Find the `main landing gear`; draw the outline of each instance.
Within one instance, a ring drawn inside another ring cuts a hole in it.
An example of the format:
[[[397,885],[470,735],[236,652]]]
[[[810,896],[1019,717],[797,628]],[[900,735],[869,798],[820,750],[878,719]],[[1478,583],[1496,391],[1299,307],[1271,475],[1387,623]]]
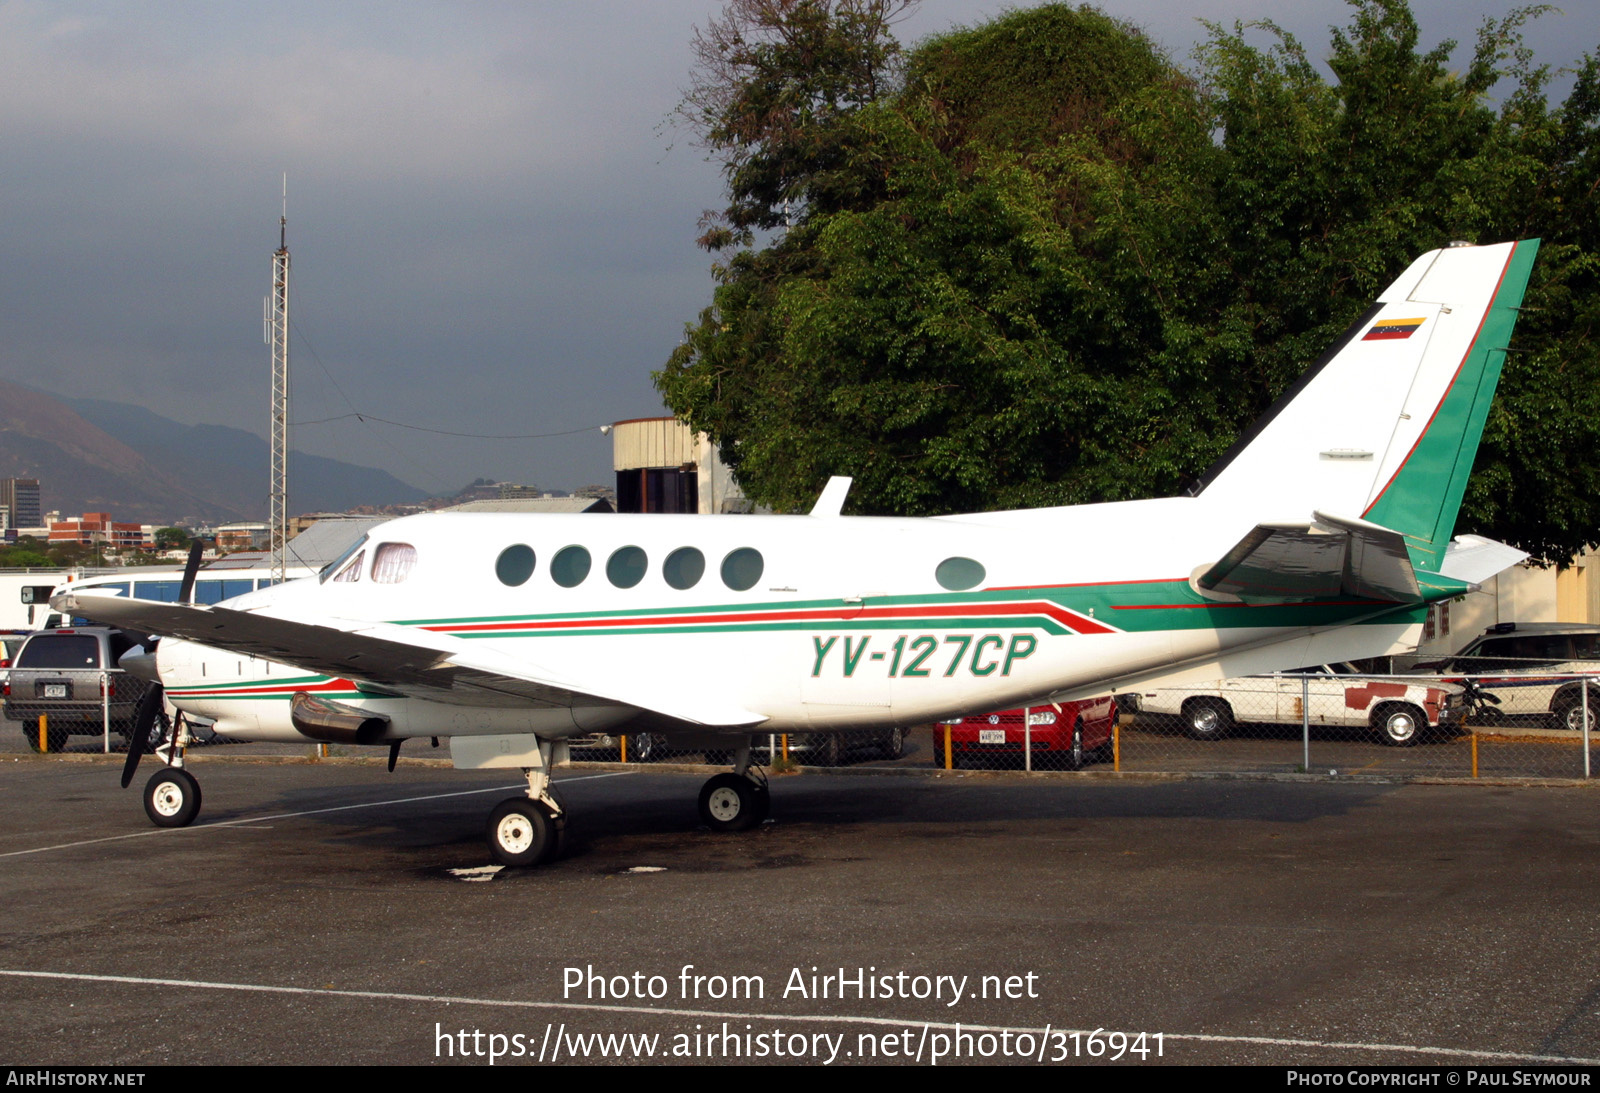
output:
[[[491,854],[498,863],[507,866],[531,866],[558,857],[564,848],[567,820],[565,813],[550,791],[551,743],[541,740],[539,745],[541,764],[538,768],[522,768],[528,784],[526,796],[507,798],[492,810],[488,818],[486,833]]]
[[[750,763],[750,745],[747,739],[735,752],[735,771],[712,776],[701,788],[698,803],[701,819],[712,831],[721,832],[743,831],[758,826],[770,813],[770,793],[765,774],[756,767],[753,772]]]
[[[527,794],[505,799],[491,811],[487,819],[486,836],[492,858],[503,866],[533,866],[558,858],[563,851],[567,827],[567,815],[550,791],[551,742],[539,741],[540,766],[522,768],[528,782]],[[699,815],[707,827],[716,832],[745,831],[757,826],[770,814],[770,792],[764,772],[750,764],[751,748],[747,740],[734,752],[734,770],[711,777],[704,783],[698,798]]]

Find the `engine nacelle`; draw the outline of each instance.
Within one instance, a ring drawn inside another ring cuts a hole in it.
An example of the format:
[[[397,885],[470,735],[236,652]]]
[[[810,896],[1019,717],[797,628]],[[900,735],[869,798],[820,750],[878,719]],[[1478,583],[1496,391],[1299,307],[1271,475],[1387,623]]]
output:
[[[334,743],[368,745],[379,743],[388,731],[390,722],[387,717],[314,696],[307,692],[295,692],[290,704],[291,722],[297,731],[312,740]]]

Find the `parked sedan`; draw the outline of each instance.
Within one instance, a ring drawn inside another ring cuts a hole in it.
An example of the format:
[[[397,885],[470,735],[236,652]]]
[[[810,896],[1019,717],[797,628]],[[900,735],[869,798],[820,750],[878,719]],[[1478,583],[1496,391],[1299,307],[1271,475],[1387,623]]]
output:
[[[1300,724],[1306,712],[1312,725],[1368,727],[1386,743],[1399,747],[1416,743],[1427,729],[1460,725],[1467,711],[1464,688],[1451,684],[1404,677],[1367,675],[1349,663],[1314,666],[1277,676],[1239,677],[1153,689],[1139,693],[1141,713],[1177,717],[1188,735],[1197,740],[1218,740],[1244,722]]]
[[[945,731],[949,730],[951,765],[960,766],[980,758],[1021,757],[1026,746],[1031,748],[1035,762],[1078,770],[1096,757],[1102,757],[1111,748],[1118,707],[1111,695],[1080,701],[1049,704],[952,719],[938,723],[933,727],[934,762],[943,766]]]

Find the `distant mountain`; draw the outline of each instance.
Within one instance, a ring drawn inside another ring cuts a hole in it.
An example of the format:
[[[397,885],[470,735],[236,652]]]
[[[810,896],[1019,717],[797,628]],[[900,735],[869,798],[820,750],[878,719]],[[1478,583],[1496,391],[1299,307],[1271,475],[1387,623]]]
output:
[[[154,466],[184,477],[187,487],[220,503],[244,508],[253,515],[240,518],[266,519],[269,451],[267,441],[245,430],[219,425],[182,425],[138,406],[91,399],[61,399],[84,418],[143,454]],[[290,450],[288,465],[290,507],[292,512],[341,511],[359,505],[386,505],[423,501],[429,495],[384,471]]]
[[[220,426],[184,426],[136,406],[86,399],[59,398],[0,379],[0,477],[39,477],[43,507],[72,515],[87,511],[105,511],[124,521],[204,523],[266,518],[268,449],[265,440],[243,430]],[[388,504],[423,500],[426,494],[382,471],[291,451],[289,465],[291,510],[297,512],[340,510],[360,504]]]
[[[45,508],[76,514],[86,511],[109,511],[119,520],[149,521],[167,518],[166,513],[196,515],[219,510],[217,505],[186,492],[183,485],[146,460],[139,452],[93,425],[55,398],[0,380],[0,477],[38,477],[41,482],[41,500]]]

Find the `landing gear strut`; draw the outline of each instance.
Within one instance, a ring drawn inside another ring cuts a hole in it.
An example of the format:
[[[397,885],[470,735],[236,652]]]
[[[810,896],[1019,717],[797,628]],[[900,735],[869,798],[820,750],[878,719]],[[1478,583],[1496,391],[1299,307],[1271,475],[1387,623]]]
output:
[[[550,792],[550,775],[553,747],[552,742],[541,740],[539,744],[540,766],[522,768],[528,784],[527,795],[506,798],[489,814],[486,833],[491,855],[504,866],[531,866],[558,857],[564,849],[567,819],[563,809]]]
[[[181,711],[170,720],[165,714],[163,690],[158,686],[153,688],[142,702],[129,738],[129,760],[124,768],[123,785],[128,786],[142,753],[147,750],[166,765],[147,781],[144,791],[144,806],[148,817],[157,827],[182,827],[194,822],[201,805],[201,791],[197,780],[183,768],[185,751],[192,738],[187,721]]]
[[[750,744],[747,739],[735,752],[733,772],[715,775],[705,783],[699,795],[699,810],[702,821],[714,832],[744,831],[758,826],[770,813],[770,793],[765,775],[756,767],[753,773],[750,762]]]

